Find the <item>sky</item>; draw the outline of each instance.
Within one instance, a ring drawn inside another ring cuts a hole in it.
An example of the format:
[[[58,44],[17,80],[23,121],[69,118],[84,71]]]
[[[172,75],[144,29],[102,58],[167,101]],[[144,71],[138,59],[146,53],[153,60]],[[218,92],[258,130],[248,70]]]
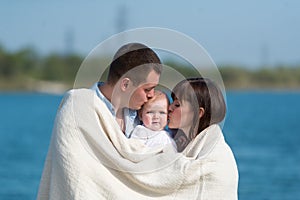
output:
[[[189,36],[201,45],[208,53],[217,65],[229,64],[252,68],[257,68],[262,66],[289,65],[300,65],[300,1],[296,0],[246,0],[242,1],[234,0],[212,0],[208,1],[198,0],[181,1],[171,0],[154,0],[148,1],[126,0],[112,0],[108,1],[98,0],[28,0],[24,1],[12,0],[0,0],[0,45],[5,49],[12,52],[28,47],[33,48],[43,56],[54,52],[63,53],[67,51],[75,52],[85,56],[100,43],[120,31],[146,27],[159,27],[174,30]]]

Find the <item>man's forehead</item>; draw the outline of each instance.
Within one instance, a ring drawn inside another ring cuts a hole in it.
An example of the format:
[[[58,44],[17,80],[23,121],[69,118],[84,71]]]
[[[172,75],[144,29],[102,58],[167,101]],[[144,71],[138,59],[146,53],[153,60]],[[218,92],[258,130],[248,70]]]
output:
[[[145,81],[146,82],[158,83],[159,82],[160,74],[159,74],[153,70],[148,74],[148,75]]]
[[[157,83],[149,82],[151,83],[143,83],[142,82],[141,87],[147,88],[148,87],[155,87],[159,84]]]

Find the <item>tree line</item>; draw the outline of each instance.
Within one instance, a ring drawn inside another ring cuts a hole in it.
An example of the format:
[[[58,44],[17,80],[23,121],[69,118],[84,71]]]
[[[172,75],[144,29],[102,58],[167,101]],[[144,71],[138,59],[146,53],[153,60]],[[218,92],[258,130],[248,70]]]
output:
[[[82,60],[82,57],[74,54],[70,55],[62,55],[54,53],[43,57],[41,56],[31,48],[25,48],[13,53],[6,51],[0,47],[0,77],[4,79],[10,79],[26,77],[31,77],[37,79],[57,81],[59,80],[70,81],[74,78]]]
[[[61,82],[67,84],[73,84],[77,72],[84,58],[82,56],[75,54],[71,54],[65,55],[54,53],[44,56],[39,55],[33,48],[25,48],[15,52],[9,52],[0,46],[0,90],[21,89],[26,89],[23,84],[30,80],[37,80]],[[282,89],[300,89],[300,66],[276,66],[265,68],[260,68],[253,70],[240,66],[225,65],[223,66],[218,66],[220,73],[227,88],[238,89],[259,89],[263,88]],[[169,60],[164,63],[174,68],[186,76],[194,76],[198,73],[194,68],[188,65]]]

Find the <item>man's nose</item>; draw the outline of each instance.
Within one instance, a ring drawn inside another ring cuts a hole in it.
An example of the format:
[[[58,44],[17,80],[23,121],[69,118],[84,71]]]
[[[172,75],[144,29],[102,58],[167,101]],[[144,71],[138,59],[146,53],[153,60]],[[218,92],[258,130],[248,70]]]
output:
[[[154,90],[152,90],[148,92],[147,95],[148,98],[152,98],[154,95]]]

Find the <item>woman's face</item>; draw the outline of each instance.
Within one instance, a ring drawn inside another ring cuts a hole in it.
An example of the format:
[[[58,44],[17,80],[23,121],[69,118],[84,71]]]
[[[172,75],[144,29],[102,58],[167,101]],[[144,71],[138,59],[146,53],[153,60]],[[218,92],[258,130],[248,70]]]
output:
[[[188,101],[179,101],[178,99],[174,99],[173,103],[169,105],[169,120],[168,127],[174,129],[179,128],[183,131],[184,131],[186,135],[188,134],[193,121],[194,116],[194,112],[191,105]]]

